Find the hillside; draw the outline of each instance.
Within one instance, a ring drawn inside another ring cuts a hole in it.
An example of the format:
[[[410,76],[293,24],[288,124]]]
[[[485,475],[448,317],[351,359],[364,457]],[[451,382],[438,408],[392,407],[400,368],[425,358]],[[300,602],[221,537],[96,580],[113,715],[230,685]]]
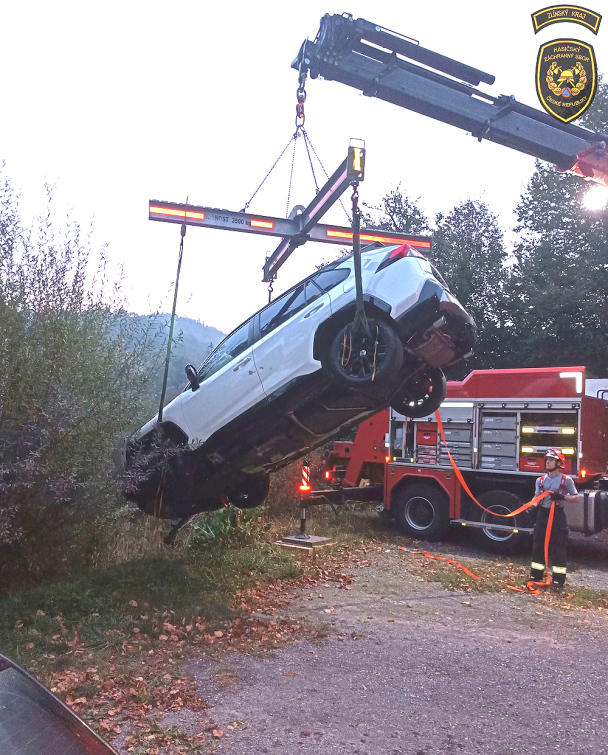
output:
[[[186,364],[190,363],[199,367],[211,351],[225,336],[221,331],[200,321],[185,317],[176,316],[174,328],[174,339],[175,345],[172,352],[167,385],[166,402],[170,401],[182,390],[186,383],[184,368]],[[170,314],[161,313],[155,316],[155,324],[161,332],[164,342],[168,335],[170,322]],[[157,375],[150,389],[153,396],[160,397],[164,367],[164,352],[157,371]],[[148,320],[146,316],[135,315],[143,320]]]

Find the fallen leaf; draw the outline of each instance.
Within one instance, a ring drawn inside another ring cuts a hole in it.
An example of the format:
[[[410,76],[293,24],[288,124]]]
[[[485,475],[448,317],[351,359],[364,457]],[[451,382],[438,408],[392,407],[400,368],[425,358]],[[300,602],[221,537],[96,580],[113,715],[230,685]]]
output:
[[[138,605],[137,601],[133,600],[132,599],[129,603],[129,605],[133,607],[137,607]]]
[[[296,676],[296,673],[292,671],[289,671],[285,672],[286,677],[287,676],[294,677]]]
[[[221,739],[224,735],[224,734],[223,730],[219,729],[214,729],[212,733],[215,738]]]

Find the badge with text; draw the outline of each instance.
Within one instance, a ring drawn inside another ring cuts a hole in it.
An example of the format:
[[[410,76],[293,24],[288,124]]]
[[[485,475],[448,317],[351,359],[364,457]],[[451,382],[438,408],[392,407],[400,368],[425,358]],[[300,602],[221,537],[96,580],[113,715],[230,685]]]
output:
[[[597,35],[602,17],[601,15],[589,9],[580,6],[564,5],[554,5],[556,6],[547,7],[532,14],[532,20],[535,33],[548,26],[555,23],[567,22],[580,24],[590,30]]]
[[[567,123],[581,116],[591,104],[597,88],[597,68],[593,46],[579,40],[569,39],[562,39],[543,44],[539,50],[536,71],[536,87],[539,100],[547,112],[563,122]]]

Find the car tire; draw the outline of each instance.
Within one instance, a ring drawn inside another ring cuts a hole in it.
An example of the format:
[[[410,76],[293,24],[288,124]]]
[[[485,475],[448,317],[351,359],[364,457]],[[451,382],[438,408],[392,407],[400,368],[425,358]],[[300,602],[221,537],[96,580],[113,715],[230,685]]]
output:
[[[445,376],[442,370],[438,368],[431,368],[419,377],[405,383],[400,388],[396,395],[391,401],[391,407],[397,412],[409,418],[421,418],[433,414],[444,401],[447,391],[447,384]]]
[[[411,485],[398,492],[393,504],[394,515],[398,525],[404,534],[417,539],[430,540],[441,539],[448,531],[450,526],[449,507],[448,497],[434,486],[426,483],[420,483]]]
[[[322,360],[323,367],[334,382],[344,386],[359,388],[384,384],[398,373],[403,363],[403,346],[398,334],[392,325],[379,319],[367,319],[373,337],[366,334],[353,336],[353,324],[349,323],[341,328],[332,339],[329,349]]]
[[[516,553],[521,551],[528,545],[529,537],[524,533],[513,533],[487,528],[476,528],[471,528],[471,537],[478,546],[496,553],[503,554]],[[496,490],[486,492],[479,496],[479,502],[486,508],[501,514],[506,514],[520,507],[523,503],[518,496],[511,492],[503,490]],[[526,511],[514,518],[502,518],[493,517],[472,502],[469,512],[469,519],[476,522],[482,522],[506,524],[516,527],[533,527],[530,514]]]
[[[270,481],[270,476],[267,474],[260,474],[256,475],[252,475],[235,490],[227,494],[228,499],[231,504],[241,509],[251,509],[261,505],[266,499],[269,493]]]

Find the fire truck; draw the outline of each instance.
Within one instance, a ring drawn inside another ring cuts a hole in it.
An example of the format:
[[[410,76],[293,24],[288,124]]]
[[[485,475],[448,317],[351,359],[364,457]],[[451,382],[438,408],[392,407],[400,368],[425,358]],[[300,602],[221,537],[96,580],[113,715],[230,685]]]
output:
[[[445,432],[442,438],[435,414],[411,420],[388,409],[362,423],[353,442],[335,441],[325,476],[338,488],[332,491],[315,491],[309,495],[338,500],[365,499],[364,489],[383,500],[383,518],[394,518],[404,534],[423,540],[441,539],[453,525],[469,528],[473,539],[497,552],[511,553],[523,544],[533,528],[532,514],[527,511],[515,517],[499,518],[488,512],[505,515],[533,497],[536,478],[544,472],[544,456],[547,449],[558,446],[567,459],[564,472],[572,476],[579,492],[579,502],[565,505],[569,529],[591,536],[608,527],[608,400],[585,394],[585,367],[554,367],[533,369],[475,370],[462,382],[448,381],[446,398],[438,411]],[[458,480],[448,450],[474,497],[489,511],[484,511],[473,501]]]

